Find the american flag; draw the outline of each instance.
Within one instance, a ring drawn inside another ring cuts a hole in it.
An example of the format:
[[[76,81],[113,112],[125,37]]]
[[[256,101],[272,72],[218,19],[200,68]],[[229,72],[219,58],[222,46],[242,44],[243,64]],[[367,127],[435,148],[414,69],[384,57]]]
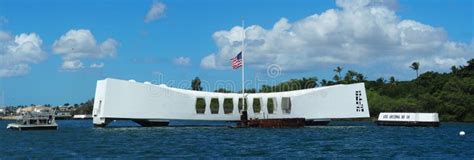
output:
[[[237,69],[242,66],[242,52],[238,52],[240,53],[235,57],[231,59],[231,65],[233,69]]]

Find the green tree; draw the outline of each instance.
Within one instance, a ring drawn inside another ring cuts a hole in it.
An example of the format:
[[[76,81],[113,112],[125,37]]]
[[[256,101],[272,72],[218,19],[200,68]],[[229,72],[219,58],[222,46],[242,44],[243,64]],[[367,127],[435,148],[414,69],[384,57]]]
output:
[[[322,79],[320,83],[321,86],[327,86],[328,85],[328,81],[326,79]]]
[[[396,80],[394,76],[391,76],[389,79],[389,83],[393,85],[397,84],[396,83]]]
[[[195,77],[195,79],[193,79],[191,83],[192,83],[191,86],[192,90],[198,91],[202,91],[201,83],[201,79],[200,81],[199,77]]]
[[[359,77],[361,82],[362,81],[365,79],[363,75],[353,70],[349,70],[344,77],[344,82],[349,84],[358,81],[358,77]]]
[[[301,87],[298,89],[305,89],[317,87],[318,85],[317,83],[318,79],[317,77],[313,77],[307,78],[304,77],[300,80],[298,80],[300,84]]]
[[[340,76],[336,74],[335,76],[334,74],[333,80],[337,82],[338,82],[342,79],[341,78]]]
[[[91,115],[92,113],[94,101],[94,98],[93,98],[91,99],[90,99],[85,102],[83,102],[78,105],[79,104],[74,104],[75,108],[76,107],[74,111],[71,113],[74,115],[80,115],[84,114],[87,115]]]
[[[450,68],[452,73],[456,74],[458,72],[458,68],[454,65]]]
[[[366,81],[366,77],[362,74],[361,73],[357,73],[356,76],[356,81],[358,82],[362,82]]]
[[[223,88],[220,88],[218,89],[213,92],[226,93],[231,93],[231,91]]]
[[[418,72],[420,65],[420,63],[418,62],[414,62],[410,65],[412,66],[409,66],[410,68],[416,71],[416,76],[418,79],[419,75]]]
[[[384,85],[382,84],[386,83],[386,81],[383,77],[379,77],[381,78],[376,79],[376,83],[380,84]]]
[[[255,88],[251,88],[249,89],[245,89],[245,93],[256,93],[256,89]],[[241,93],[240,91],[239,93]]]
[[[334,79],[336,81],[340,81],[341,79],[341,73],[343,69],[343,67],[337,66],[333,71],[337,73],[337,76],[334,76],[333,80]]]

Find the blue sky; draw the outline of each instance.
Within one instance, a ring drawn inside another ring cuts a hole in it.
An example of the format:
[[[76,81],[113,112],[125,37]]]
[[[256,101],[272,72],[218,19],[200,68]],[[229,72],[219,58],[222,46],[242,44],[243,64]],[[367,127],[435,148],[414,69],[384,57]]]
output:
[[[153,1],[72,1],[48,0],[42,1],[0,0],[0,89],[4,94],[4,104],[9,105],[78,103],[94,97],[96,81],[107,77],[125,79],[134,79],[140,82],[166,83],[171,86],[185,88],[190,86],[186,82],[197,76],[211,84],[219,80],[231,80],[240,85],[240,70],[231,70],[227,60],[240,50],[238,46],[241,20],[245,18],[248,64],[246,76],[249,81],[259,79],[274,83],[293,78],[316,76],[320,79],[331,79],[334,74],[332,69],[337,66],[355,70],[365,74],[370,79],[393,76],[401,80],[413,79],[414,73],[406,65],[414,61],[421,61],[421,70],[448,71],[450,65],[463,65],[466,60],[473,58],[474,3],[469,0],[450,1],[446,0],[423,1],[419,0],[381,1],[377,0],[363,1],[311,1],[307,0],[289,1],[250,1],[220,1],[216,0],[196,1],[173,0]],[[277,77],[267,76],[267,68],[273,65],[282,71]],[[21,44],[34,44],[32,49]],[[7,47],[21,48],[11,51]],[[216,87],[211,85],[207,90],[212,90]],[[91,37],[96,43],[90,43]],[[241,88],[238,84],[235,91]],[[247,87],[256,87],[251,84]]]

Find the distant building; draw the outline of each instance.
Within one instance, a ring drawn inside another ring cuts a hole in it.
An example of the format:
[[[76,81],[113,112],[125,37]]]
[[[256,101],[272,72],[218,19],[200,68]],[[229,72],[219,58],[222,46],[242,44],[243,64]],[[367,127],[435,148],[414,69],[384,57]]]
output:
[[[21,113],[22,107],[18,107],[15,112],[16,115],[19,115]]]
[[[67,106],[59,106],[58,108],[57,106],[57,111],[71,111],[71,108]]]
[[[5,116],[6,112],[4,111],[7,111],[3,108],[0,108],[0,116]]]
[[[24,112],[30,112],[36,110],[48,110],[52,109],[50,107],[46,107],[42,105],[34,105],[26,107],[21,107],[17,108],[15,112],[17,116],[18,115],[19,115]]]
[[[72,117],[72,115],[70,111],[65,111],[57,110],[55,114],[56,119],[71,119]]]
[[[76,119],[92,119],[92,115],[74,115],[73,118]]]

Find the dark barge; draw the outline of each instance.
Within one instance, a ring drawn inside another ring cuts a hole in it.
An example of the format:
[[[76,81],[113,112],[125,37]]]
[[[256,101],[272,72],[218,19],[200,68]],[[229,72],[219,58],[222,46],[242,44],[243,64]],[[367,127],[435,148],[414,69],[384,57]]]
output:
[[[237,128],[297,128],[304,127],[306,122],[305,118],[289,118],[269,119],[248,119],[247,112],[248,111],[242,111],[241,116],[241,121],[237,123]]]

